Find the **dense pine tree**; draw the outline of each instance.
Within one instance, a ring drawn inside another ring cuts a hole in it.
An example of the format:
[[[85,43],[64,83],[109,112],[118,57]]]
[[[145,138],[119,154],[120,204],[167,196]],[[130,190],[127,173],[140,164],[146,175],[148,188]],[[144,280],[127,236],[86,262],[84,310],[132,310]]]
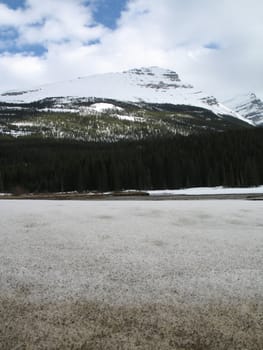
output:
[[[0,138],[0,192],[17,192],[21,191],[40,192],[70,191],[75,190],[81,191],[94,190],[102,191],[128,189],[148,189],[179,188],[193,186],[251,186],[263,184],[263,130],[258,128],[253,130],[241,130],[197,135],[150,139],[143,141],[125,141],[114,143],[90,143],[61,140],[22,138]]]

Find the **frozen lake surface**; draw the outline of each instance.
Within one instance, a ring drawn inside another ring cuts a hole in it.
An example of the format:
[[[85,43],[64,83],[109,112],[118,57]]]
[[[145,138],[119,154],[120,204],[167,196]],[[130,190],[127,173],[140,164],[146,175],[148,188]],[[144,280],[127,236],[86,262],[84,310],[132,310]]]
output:
[[[242,200],[156,201],[75,201],[1,200],[0,208],[0,348],[4,350],[15,349],[144,349],[238,349],[259,350],[263,348],[263,202]]]

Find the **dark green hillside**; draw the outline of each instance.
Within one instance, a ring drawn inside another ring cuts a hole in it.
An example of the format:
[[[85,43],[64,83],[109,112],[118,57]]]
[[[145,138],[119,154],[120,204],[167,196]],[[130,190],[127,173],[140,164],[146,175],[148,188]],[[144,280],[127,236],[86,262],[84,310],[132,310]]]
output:
[[[62,139],[72,139],[91,142],[114,142],[122,140],[140,140],[159,136],[166,137],[176,135],[198,134],[213,131],[223,131],[235,128],[252,128],[249,124],[231,116],[219,116],[204,108],[182,105],[126,102],[107,99],[91,98],[93,99],[75,98],[70,99],[65,103],[64,98],[48,98],[35,102],[22,104],[0,103],[0,135],[29,136]],[[101,102],[111,104],[120,110],[109,110],[100,112],[92,111],[87,112],[87,108],[92,104]]]

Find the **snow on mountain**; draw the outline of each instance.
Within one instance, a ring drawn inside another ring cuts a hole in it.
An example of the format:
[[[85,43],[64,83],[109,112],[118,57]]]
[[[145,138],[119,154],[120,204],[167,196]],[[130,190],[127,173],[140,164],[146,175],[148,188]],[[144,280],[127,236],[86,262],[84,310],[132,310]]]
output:
[[[225,105],[232,109],[239,114],[244,117],[248,120],[254,123],[256,126],[263,125],[263,101],[258,98],[254,93],[248,93],[250,94],[245,94],[239,95],[231,99],[224,102]]]
[[[91,105],[88,107],[82,107],[80,111],[82,112],[80,113],[84,115],[87,114],[92,114],[95,112],[101,113],[109,111],[114,111],[119,112],[123,111],[123,108],[119,107],[109,103],[105,103],[101,102],[102,103],[95,103]]]
[[[68,81],[45,85],[25,91],[20,91],[16,90],[5,92],[0,95],[0,102],[19,103],[27,103],[42,100],[46,98],[54,98],[63,97],[64,103],[68,103],[76,98],[104,98],[122,101],[133,102],[160,103],[168,103],[176,105],[185,105],[201,107],[210,110],[218,115],[229,115],[235,117],[252,124],[252,122],[218,102],[216,98],[196,89],[190,84],[182,82],[177,73],[171,70],[153,67],[147,68],[133,69],[119,73],[109,73],[89,76]]]

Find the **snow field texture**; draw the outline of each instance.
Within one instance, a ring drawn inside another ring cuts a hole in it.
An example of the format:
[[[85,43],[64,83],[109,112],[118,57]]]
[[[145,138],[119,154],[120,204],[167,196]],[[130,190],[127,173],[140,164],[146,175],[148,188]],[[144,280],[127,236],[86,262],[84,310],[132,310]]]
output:
[[[227,300],[234,298],[263,298],[262,268],[263,264],[263,233],[262,202],[236,201],[173,201],[169,202],[105,201],[70,202],[62,201],[1,201],[0,256],[1,276],[0,293],[6,295],[14,295],[18,289],[26,288],[30,291],[28,296],[31,301],[78,299],[99,300],[112,304],[135,304],[149,302],[171,303],[185,301],[199,303],[205,303],[214,299]]]
[[[156,349],[169,350],[175,349],[200,350],[236,349],[263,350],[263,273],[263,234],[262,201],[227,200],[190,201],[77,201],[1,200],[0,208],[0,350],[20,349],[51,350],[139,349],[144,350]]]

